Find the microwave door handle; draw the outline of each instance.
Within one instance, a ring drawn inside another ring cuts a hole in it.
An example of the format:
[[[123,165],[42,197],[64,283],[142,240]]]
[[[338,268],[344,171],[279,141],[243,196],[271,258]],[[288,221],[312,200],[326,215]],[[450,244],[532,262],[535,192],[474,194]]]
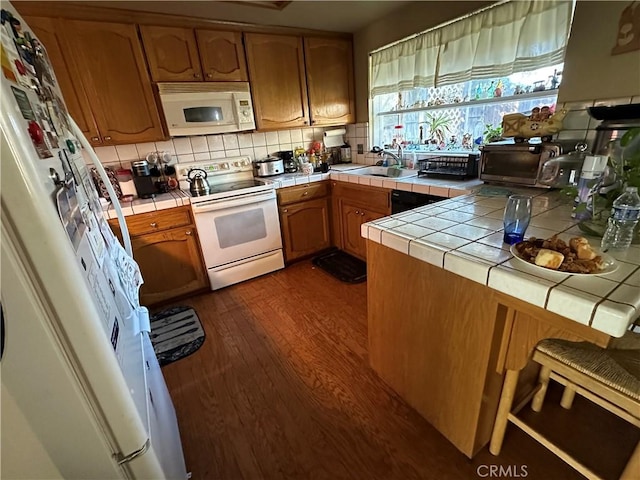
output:
[[[238,106],[239,101],[236,93],[232,93],[232,104],[234,119],[234,124],[239,127],[240,121],[240,117],[239,113]]]

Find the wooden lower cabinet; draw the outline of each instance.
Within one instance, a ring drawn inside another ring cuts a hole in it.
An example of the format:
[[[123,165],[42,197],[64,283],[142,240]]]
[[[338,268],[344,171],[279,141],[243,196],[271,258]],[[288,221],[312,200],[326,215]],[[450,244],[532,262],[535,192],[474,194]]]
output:
[[[361,235],[361,225],[390,214],[390,190],[381,188],[334,181],[332,185],[332,203],[333,213],[334,243],[342,250],[361,259],[366,260],[367,252],[366,240]]]
[[[357,257],[364,259],[366,258],[366,239],[361,236],[361,226],[365,223],[385,216],[385,214],[368,210],[360,206],[353,205],[344,200],[341,205],[341,213],[343,236],[343,242],[342,249],[347,252]]]
[[[188,207],[177,208],[126,217],[128,227],[130,231],[134,259],[139,265],[144,281],[140,291],[140,302],[144,305],[151,305],[206,289],[209,285],[207,274],[201,254],[197,233]],[[117,235],[119,230],[115,220],[109,220]]]
[[[326,181],[307,185],[297,186],[281,189],[278,192],[280,220],[284,251],[285,261],[289,262],[308,256],[331,247],[329,204],[327,196],[329,190]]]
[[[544,338],[562,338],[574,341],[587,341],[603,346],[607,346],[609,335],[496,291],[488,287],[368,240],[367,278],[369,363],[380,377],[464,454],[471,458],[490,441],[506,369],[527,370],[516,392],[516,405],[534,389],[537,371],[530,357],[537,342]]]

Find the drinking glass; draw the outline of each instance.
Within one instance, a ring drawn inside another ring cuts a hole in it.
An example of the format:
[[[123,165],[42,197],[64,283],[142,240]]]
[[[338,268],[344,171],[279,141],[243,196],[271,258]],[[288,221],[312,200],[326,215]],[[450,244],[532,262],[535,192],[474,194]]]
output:
[[[523,241],[525,232],[529,224],[531,217],[531,197],[524,195],[512,195],[508,198],[504,213],[503,221],[504,227],[504,242],[510,245]]]

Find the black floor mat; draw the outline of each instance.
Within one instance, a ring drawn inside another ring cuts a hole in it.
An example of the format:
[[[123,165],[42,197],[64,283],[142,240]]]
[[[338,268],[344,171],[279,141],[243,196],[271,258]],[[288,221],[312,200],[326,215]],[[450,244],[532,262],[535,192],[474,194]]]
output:
[[[366,280],[366,262],[358,259],[340,250],[334,250],[313,258],[312,263],[338,279],[346,283],[359,283]]]
[[[165,365],[190,355],[200,348],[205,339],[205,334],[196,312],[190,307],[180,306],[165,310],[154,315],[150,318],[151,324],[150,338],[160,365]]]

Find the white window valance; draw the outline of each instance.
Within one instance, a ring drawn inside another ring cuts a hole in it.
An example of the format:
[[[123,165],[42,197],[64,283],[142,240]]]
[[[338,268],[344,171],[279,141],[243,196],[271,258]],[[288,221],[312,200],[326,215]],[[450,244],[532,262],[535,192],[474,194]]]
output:
[[[494,78],[562,63],[572,17],[573,1],[569,0],[543,1],[539,0],[509,1],[377,51],[371,54],[371,96],[397,92],[417,87],[430,87],[459,83],[473,79]]]

